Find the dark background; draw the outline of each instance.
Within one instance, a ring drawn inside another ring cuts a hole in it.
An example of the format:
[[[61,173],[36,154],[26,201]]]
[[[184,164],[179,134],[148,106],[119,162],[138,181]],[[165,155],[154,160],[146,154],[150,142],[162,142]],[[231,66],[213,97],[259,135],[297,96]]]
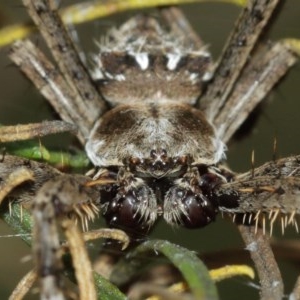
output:
[[[299,99],[300,85],[299,63],[272,93],[269,97],[267,104],[250,135],[240,141],[230,143],[228,151],[228,161],[231,168],[237,171],[246,171],[251,167],[250,158],[252,150],[255,150],[256,164],[258,165],[272,158],[274,137],[278,138],[278,156],[283,157],[294,154],[299,154],[300,145],[299,134],[300,103]],[[7,48],[0,50],[0,123],[5,125],[40,121],[51,118],[50,110],[40,95],[32,86],[7,59]],[[154,233],[154,237],[170,240],[201,253],[243,246],[235,226],[219,217],[217,222],[204,229],[194,231],[172,228],[159,224]],[[191,22],[204,40],[209,46],[214,58],[217,58],[241,8],[229,4],[205,3],[206,4],[188,5],[184,6],[184,10]],[[14,233],[0,220],[0,299],[6,299],[17,283],[31,267],[31,262],[22,262],[23,258],[31,254],[30,249],[17,237],[6,237]],[[289,37],[300,38],[300,2],[296,0],[288,0],[282,8],[278,18],[267,37],[273,40]],[[94,41],[98,39],[108,28],[117,24],[135,12],[130,12],[77,27],[82,38],[81,42],[88,51],[97,51]],[[0,0],[0,24],[16,23],[27,19],[25,11],[17,0],[11,1]],[[241,295],[247,294],[248,299],[258,298],[256,289],[248,285],[247,280],[241,279],[231,279],[219,285],[221,291],[227,286],[227,299],[240,299]],[[286,282],[286,293],[290,292],[299,271],[296,267],[286,264],[281,264]],[[293,229],[288,229],[284,239],[291,237],[300,238],[293,233]],[[44,44],[39,36],[35,36],[34,40],[39,44]],[[59,145],[61,142],[53,138],[53,144]],[[62,1],[64,5],[75,1]],[[277,234],[281,239],[281,234]]]

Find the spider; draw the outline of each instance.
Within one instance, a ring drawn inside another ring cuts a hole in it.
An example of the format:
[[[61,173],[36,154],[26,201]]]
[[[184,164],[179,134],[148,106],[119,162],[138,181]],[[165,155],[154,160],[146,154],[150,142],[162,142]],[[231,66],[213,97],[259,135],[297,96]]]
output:
[[[22,192],[22,204],[29,202],[35,222],[33,246],[37,264],[37,274],[41,279],[41,293],[46,297],[64,297],[58,274],[62,268],[57,229],[53,222],[58,219],[68,238],[71,249],[73,228],[65,216],[81,220],[84,226],[88,219],[94,219],[100,210],[110,227],[136,231],[147,232],[161,216],[168,224],[196,228],[203,227],[214,221],[219,212],[242,214],[242,223],[254,224],[254,230],[259,232],[259,221],[265,233],[266,212],[270,216],[271,230],[279,214],[283,214],[282,223],[284,229],[288,223],[298,228],[294,217],[298,212],[298,196],[299,156],[272,161],[243,174],[237,174],[223,165],[227,143],[250,113],[266,96],[273,87],[297,61],[297,51],[291,41],[272,43],[258,48],[257,41],[271,17],[279,1],[250,1],[242,12],[218,62],[214,63],[206,46],[193,30],[178,8],[161,8],[160,14],[165,26],[161,25],[156,18],[142,15],[132,18],[117,29],[111,30],[99,45],[99,52],[93,58],[94,63],[93,70],[89,72],[79,58],[75,49],[54,8],[52,1],[36,0],[23,2],[44,37],[59,67],[59,72],[29,40],[15,42],[10,51],[10,57],[30,79],[52,105],[64,122],[49,122],[16,127],[3,127],[0,136],[2,142],[22,138],[20,132],[31,138],[62,131],[74,131],[95,167],[95,171],[87,176],[63,174],[48,166],[3,154],[1,169],[4,189],[3,198],[11,192]]]

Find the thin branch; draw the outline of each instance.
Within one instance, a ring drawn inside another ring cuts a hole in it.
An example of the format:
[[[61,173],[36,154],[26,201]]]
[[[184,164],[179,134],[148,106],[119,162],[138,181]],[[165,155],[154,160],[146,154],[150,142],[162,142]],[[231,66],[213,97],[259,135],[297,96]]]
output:
[[[255,265],[260,280],[261,288],[261,300],[281,300],[283,296],[283,284],[281,275],[269,242],[269,237],[263,233],[263,229],[258,229],[253,226],[249,226],[239,225],[238,228],[246,246],[246,248],[250,253],[252,259]]]

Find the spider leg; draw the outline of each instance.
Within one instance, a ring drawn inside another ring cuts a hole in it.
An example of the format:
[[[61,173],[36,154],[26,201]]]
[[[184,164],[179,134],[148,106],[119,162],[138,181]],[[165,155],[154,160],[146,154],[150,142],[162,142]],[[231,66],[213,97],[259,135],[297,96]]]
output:
[[[217,199],[219,206],[219,210],[223,212],[237,214],[246,214],[249,216],[243,219],[243,223],[252,225],[252,221],[256,220],[256,230],[259,220],[267,215],[270,223],[271,232],[275,220],[283,216],[286,220],[283,224],[283,229],[288,225],[293,225],[298,232],[295,216],[300,213],[299,205],[300,197],[298,192],[300,185],[300,167],[299,163],[300,159],[299,155],[285,158],[275,161],[271,161],[246,173],[236,175],[233,181],[218,186],[213,193]]]
[[[74,97],[71,102],[77,109],[82,118],[86,123],[86,127],[90,129],[98,118],[103,114],[106,109],[106,104],[94,86],[88,72],[82,63],[76,50],[64,26],[62,21],[57,13],[55,1],[49,0],[37,0],[33,1],[29,0],[23,0],[23,3],[27,9],[30,16],[38,27],[53,55],[72,92],[74,93]]]
[[[39,190],[32,205],[33,220],[35,224],[33,235],[33,250],[35,258],[37,274],[40,279],[41,287],[41,294],[48,299],[65,299],[65,294],[63,284],[63,265],[61,260],[62,250],[59,240],[59,233],[58,228],[61,227],[67,239],[75,271],[79,286],[79,292],[82,299],[96,299],[95,289],[93,280],[91,263],[86,252],[83,239],[74,221],[65,217],[73,214],[81,219],[92,218],[98,212],[93,210],[91,203],[97,203],[99,196],[96,190],[85,186],[88,178],[81,176],[77,177],[61,174],[46,182]],[[83,206],[90,205],[91,211],[91,215],[86,216]]]
[[[78,125],[78,137],[82,144],[84,144],[85,138],[89,132],[89,128],[85,120],[80,113],[76,105],[72,101],[74,94],[70,89],[64,78],[59,74],[54,66],[35,45],[28,40],[24,41],[19,41],[13,44],[9,55],[12,60],[33,83],[43,96],[47,99],[64,121],[73,123]]]
[[[64,122],[65,121],[47,121],[40,123],[34,123],[23,125],[8,126],[4,126],[0,127],[0,143],[12,142],[31,139],[41,137],[46,135],[64,132],[70,132],[77,133],[77,129],[76,125]]]
[[[16,300],[29,290],[36,277],[41,279],[43,293],[52,299],[55,295],[59,298],[64,299],[63,285],[61,256],[70,251],[78,283],[80,287],[81,299],[88,299],[86,295],[91,295],[89,299],[93,299],[93,281],[90,277],[90,262],[85,252],[84,242],[101,238],[108,238],[117,240],[123,244],[122,250],[129,244],[129,237],[120,230],[106,229],[101,229],[81,234],[72,218],[79,219],[84,224],[98,213],[100,199],[98,186],[87,185],[91,179],[85,176],[77,175],[65,175],[48,165],[9,155],[3,155],[0,162],[1,199],[9,196],[10,201],[20,202],[21,205],[32,209],[35,223],[33,240],[24,236],[24,240],[33,245],[36,261],[36,267],[34,271],[24,277],[13,294]],[[60,227],[68,240],[62,246],[59,241],[59,229]],[[22,228],[15,228],[21,233]],[[14,215],[9,218],[18,217]],[[13,207],[13,214],[16,212]]]
[[[255,46],[257,41],[263,30],[268,23],[275,9],[279,2],[279,0],[266,0],[260,1],[254,0],[250,0],[239,16],[233,32],[229,38],[223,50],[221,57],[216,65],[214,75],[212,80],[208,86],[206,91],[198,104],[198,108],[204,111],[209,121],[213,121],[226,102],[232,91],[234,86],[247,62],[250,55]]]
[[[9,173],[7,177],[2,176],[4,178],[1,183],[0,190],[0,204],[1,204],[7,195],[18,186],[23,183],[27,181],[32,181],[33,179],[33,174],[31,171],[24,167],[18,167],[10,173]]]
[[[298,232],[298,226],[294,215],[299,214],[299,205],[300,169],[299,165],[300,155],[269,162],[246,173],[242,174],[236,175],[233,181],[220,185],[214,192],[219,204],[219,210],[222,212],[237,214],[244,214],[242,224],[237,226],[255,265],[260,279],[261,287],[261,299],[282,299],[283,295],[283,285],[282,278],[270,246],[269,237],[265,236],[266,230],[266,219],[268,219],[270,224],[270,236],[272,233],[273,225],[275,220],[281,218],[282,231],[287,225],[292,224]],[[235,202],[238,205],[231,205]]]
[[[272,45],[268,45],[256,52],[251,62],[245,67],[235,85],[235,89],[225,102],[221,110],[215,115],[213,123],[218,131],[218,135],[222,140],[223,142],[227,143],[239,127],[247,118],[250,112],[260,103],[279,81],[298,60],[299,52],[295,47],[290,46],[288,42],[280,41]]]
[[[188,49],[192,49],[197,50],[201,49],[204,45],[204,44],[196,32],[194,31],[189,22],[184,15],[181,10],[176,7],[168,7],[160,9],[160,12],[166,23],[169,27],[170,31],[173,35],[178,37],[179,40],[184,40],[183,44],[185,44]]]
[[[32,269],[22,278],[12,293],[9,298],[11,300],[23,299],[32,287],[34,283],[37,279],[37,274],[35,270],[36,269]]]
[[[37,273],[40,279],[41,289],[41,294],[48,299],[64,299],[65,295],[63,284],[63,266],[61,258],[66,247],[61,247],[59,240],[59,233],[58,228],[62,228],[63,232],[66,237],[67,244],[66,245],[70,252],[75,273],[79,288],[79,299],[96,299],[96,293],[95,289],[91,263],[84,245],[84,241],[101,237],[116,239],[128,245],[128,237],[120,231],[108,230],[102,230],[82,235],[79,231],[75,221],[65,216],[74,217],[81,220],[85,224],[86,220],[94,218],[98,211],[95,205],[99,202],[100,195],[97,189],[87,185],[89,178],[82,176],[74,177],[74,175],[62,174],[45,183],[38,192],[32,206],[33,218],[35,223],[33,237],[33,250],[35,257]]]

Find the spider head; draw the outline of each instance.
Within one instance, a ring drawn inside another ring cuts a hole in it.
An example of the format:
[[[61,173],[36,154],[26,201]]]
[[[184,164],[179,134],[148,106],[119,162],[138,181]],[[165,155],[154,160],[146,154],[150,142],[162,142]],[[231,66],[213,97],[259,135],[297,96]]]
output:
[[[170,157],[166,149],[157,148],[151,150],[149,156],[142,159],[136,157],[132,157],[127,161],[124,162],[125,165],[128,165],[130,170],[134,173],[142,177],[152,177],[153,179],[157,179],[161,178],[166,177],[171,173],[173,177],[183,173],[186,169],[188,164],[188,156]]]

